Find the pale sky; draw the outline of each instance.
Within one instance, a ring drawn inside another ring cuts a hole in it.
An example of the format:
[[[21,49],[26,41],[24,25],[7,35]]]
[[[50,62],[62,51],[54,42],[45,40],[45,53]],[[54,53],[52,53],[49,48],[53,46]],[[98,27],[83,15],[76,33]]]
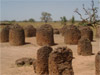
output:
[[[60,17],[65,16],[66,16],[66,17],[68,20],[71,19],[72,15],[73,17],[74,15],[76,20],[80,20],[79,14],[78,16],[74,11],[76,8],[79,8],[80,13],[84,14],[84,11],[82,9],[82,4],[85,4],[85,7],[90,7],[91,3],[91,0],[1,0],[0,3],[0,20],[18,20],[16,21],[24,20],[28,20],[29,18],[33,18],[37,21],[40,21],[41,13],[44,12],[48,12],[52,14],[52,16],[50,16],[54,19],[52,20],[60,20]],[[100,7],[99,3],[98,5],[98,0],[94,0],[95,2],[95,6]],[[100,12],[100,9],[99,10]]]

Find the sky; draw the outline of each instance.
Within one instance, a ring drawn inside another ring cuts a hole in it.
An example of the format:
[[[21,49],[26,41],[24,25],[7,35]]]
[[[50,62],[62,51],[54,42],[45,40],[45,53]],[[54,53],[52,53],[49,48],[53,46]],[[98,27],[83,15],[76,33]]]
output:
[[[82,9],[82,4],[86,4],[85,5],[86,8],[91,7],[91,0],[0,0],[0,20],[16,20],[18,21],[27,20],[31,18],[36,19],[34,20],[38,21],[42,20],[40,19],[42,11],[43,12],[47,12],[52,14],[52,16],[51,16],[53,20],[60,20],[60,17],[65,16],[66,16],[66,17],[68,20],[71,19],[72,16],[74,16],[76,20],[80,20],[80,16],[76,13],[73,11],[77,8],[79,9],[80,13],[82,13],[84,16],[84,11]],[[98,0],[94,0],[95,2],[95,6],[100,7],[99,3],[98,3],[99,1]],[[86,17],[85,15],[84,17]],[[99,10],[100,12],[100,9]]]

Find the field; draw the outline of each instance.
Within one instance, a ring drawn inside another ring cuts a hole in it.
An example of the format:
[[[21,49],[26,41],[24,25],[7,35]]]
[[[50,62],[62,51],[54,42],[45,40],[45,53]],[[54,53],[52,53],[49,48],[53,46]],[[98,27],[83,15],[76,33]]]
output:
[[[36,42],[36,38],[34,37],[30,38],[26,38],[26,42],[28,43],[30,43],[22,46],[10,46],[9,43],[6,43],[0,44],[1,56],[1,75],[37,75],[34,73],[33,66],[28,66],[18,67],[15,65],[15,61],[20,58],[25,57],[27,57],[36,58],[37,52],[37,50],[41,47],[37,45]],[[98,52],[100,48],[99,47],[99,39],[94,39],[94,42],[92,42],[93,48],[93,52],[95,55],[87,56],[81,56],[77,55],[77,45],[67,45],[67,46],[72,49],[74,57],[76,58],[74,59],[73,60],[73,67],[75,75],[95,75],[95,58],[96,53]],[[63,43],[63,37],[60,35],[55,35],[55,43],[59,44],[51,47],[54,48],[56,48],[58,46],[66,46],[66,44]]]
[[[42,25],[46,23],[43,22],[0,22],[2,23],[9,24],[14,25],[12,24],[17,24],[23,27],[24,27],[28,25],[32,25],[36,28],[38,28]],[[49,24],[54,28],[55,28],[59,29],[63,27],[64,25],[60,23],[62,22],[59,21],[55,21],[57,22],[49,22],[45,24]],[[79,25],[80,21],[75,21],[74,25],[79,26],[80,26],[80,23]],[[96,29],[92,27],[90,28],[92,28],[94,33],[94,38],[95,36]],[[73,24],[69,21],[65,23],[67,24],[65,25],[71,25]],[[0,28],[4,27],[6,25],[2,25],[1,27],[0,25]],[[100,24],[100,23],[99,22],[99,24]]]
[[[36,28],[38,28],[42,25],[46,23],[43,22],[0,22],[2,23],[9,24],[14,25],[12,24],[17,24],[23,27],[27,26],[28,25],[32,25]],[[55,21],[57,22],[49,22],[45,24],[49,24],[54,28],[58,28],[59,29],[63,27],[64,25],[60,23],[62,22],[59,21]],[[74,25],[79,26],[80,26],[80,23],[79,25],[80,21],[75,21]],[[65,23],[67,24],[65,25],[71,25],[73,24],[69,21]],[[92,28],[94,32],[94,36],[95,38],[95,33],[96,29],[92,27],[91,28]],[[1,29],[3,26],[6,26],[4,25],[2,26],[0,26]],[[100,23],[99,22],[99,24],[100,24]]]
[[[2,0],[0,3],[1,4],[0,21],[0,75],[100,75],[100,13],[99,15],[100,9],[97,8],[99,8],[100,0],[89,0],[59,0]]]
[[[36,37],[33,37],[29,38],[25,38],[25,40],[27,44],[26,44],[22,46],[12,46],[8,43],[0,43],[0,50],[1,58],[0,56],[1,66],[0,64],[1,70],[0,70],[1,75],[37,75],[34,73],[33,66],[30,66],[26,65],[28,66],[19,67],[15,65],[15,61],[20,58],[25,57],[29,57],[37,59],[36,58],[37,54],[37,50],[42,46],[37,45],[36,41]],[[73,57],[74,55],[75,59],[73,59],[73,67],[75,75],[95,75],[95,56],[96,54],[99,50],[100,49],[99,44],[100,40],[94,37],[94,41],[92,42],[93,50],[94,55],[88,56],[79,56],[77,53],[77,45],[68,45],[64,44],[64,37],[59,34],[60,35],[56,35],[55,33],[54,37],[55,43],[56,43],[58,44],[51,47],[54,48],[55,48],[59,46],[67,46],[71,49],[72,49],[73,53]],[[23,27],[27,25],[31,25],[30,24],[34,26],[36,28],[40,27],[43,24],[45,24],[40,22],[36,23],[38,22],[33,23],[29,22],[25,23],[26,22],[17,22],[17,24],[21,25]],[[60,22],[51,22],[47,24],[51,24],[53,27],[54,28],[61,28],[63,25],[62,26]],[[68,23],[69,26],[72,23]],[[74,24],[77,25],[77,23]],[[95,29],[94,32],[95,34]]]
[[[32,25],[36,28],[40,27],[41,25],[46,24],[43,22],[0,22],[3,23],[14,24],[18,24],[24,27],[24,26],[28,25]],[[60,21],[56,21],[54,22],[50,22],[46,23],[51,25],[52,25],[53,28],[61,28],[63,26]],[[69,20],[67,23],[66,21],[66,25],[71,25],[72,24]],[[74,25],[79,25],[77,24],[81,21],[76,21]]]

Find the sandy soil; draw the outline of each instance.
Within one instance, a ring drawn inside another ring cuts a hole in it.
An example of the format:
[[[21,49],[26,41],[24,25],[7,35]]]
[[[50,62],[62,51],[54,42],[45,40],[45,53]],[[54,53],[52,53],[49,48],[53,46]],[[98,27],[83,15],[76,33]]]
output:
[[[28,66],[18,67],[15,65],[15,61],[20,58],[25,57],[27,57],[36,58],[37,50],[41,47],[37,45],[36,42],[36,38],[34,37],[30,38],[26,38],[26,42],[28,43],[22,46],[10,46],[9,43],[4,43],[0,44],[0,62],[1,62],[0,66],[1,70],[0,69],[1,73],[0,71],[1,74],[0,75],[37,75],[34,72],[34,71],[32,66]],[[77,55],[77,45],[67,45],[68,47],[72,49],[74,57],[76,58],[74,59],[73,60],[73,67],[75,75],[95,75],[95,56],[97,52],[98,52],[100,48],[99,47],[99,41],[98,39],[94,39],[94,42],[92,42],[93,47],[93,51],[94,55],[88,56],[81,56]],[[57,43],[57,45],[53,46],[52,47],[52,48],[56,48],[58,46],[66,46],[66,44],[64,44],[63,37],[60,35],[55,35],[55,43]]]

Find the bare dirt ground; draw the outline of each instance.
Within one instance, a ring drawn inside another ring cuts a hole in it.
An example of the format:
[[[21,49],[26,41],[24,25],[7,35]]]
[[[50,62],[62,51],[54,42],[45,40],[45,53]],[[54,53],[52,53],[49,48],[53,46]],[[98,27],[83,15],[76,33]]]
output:
[[[1,73],[0,71],[1,74],[0,75],[37,75],[34,72],[33,68],[32,66],[28,66],[18,67],[15,65],[15,61],[20,58],[25,57],[27,57],[36,58],[37,50],[41,47],[37,45],[36,42],[36,38],[34,37],[30,38],[26,38],[26,42],[28,43],[22,46],[10,46],[9,43],[3,43],[1,44],[0,42],[0,53],[1,51],[0,60],[1,64],[0,65],[1,71],[0,69]],[[75,75],[95,75],[95,56],[97,52],[98,52],[100,48],[99,47],[99,39],[94,39],[94,42],[92,42],[93,47],[93,51],[94,55],[88,56],[81,56],[77,55],[77,45],[67,45],[68,47],[72,49],[73,53],[73,57],[74,55],[75,59],[73,59],[73,67]],[[52,47],[52,48],[56,48],[58,46],[66,46],[66,44],[64,44],[64,40],[62,36],[60,35],[55,35],[55,43],[57,43],[57,45],[53,46]]]

